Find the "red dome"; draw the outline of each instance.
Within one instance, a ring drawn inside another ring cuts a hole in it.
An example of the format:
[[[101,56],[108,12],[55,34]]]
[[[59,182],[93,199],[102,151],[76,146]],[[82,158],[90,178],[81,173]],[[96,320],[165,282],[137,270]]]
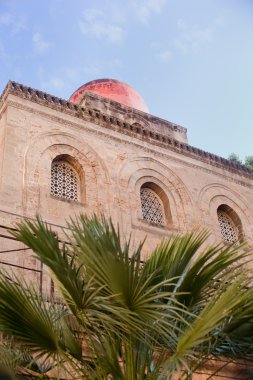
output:
[[[75,103],[79,103],[81,99],[84,92],[87,91],[92,92],[110,99],[130,107],[140,110],[144,112],[148,112],[148,108],[143,99],[132,87],[127,84],[117,80],[111,79],[98,79],[87,83],[82,86],[71,95],[69,101]]]

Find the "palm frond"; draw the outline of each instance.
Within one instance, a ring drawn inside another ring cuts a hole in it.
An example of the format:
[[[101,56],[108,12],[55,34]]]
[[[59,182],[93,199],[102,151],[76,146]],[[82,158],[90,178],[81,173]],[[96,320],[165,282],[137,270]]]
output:
[[[177,277],[178,279],[175,285],[174,289],[178,294],[178,300],[188,307],[193,307],[207,298],[212,296],[215,292],[219,284],[220,279],[224,277],[225,274],[234,270],[231,265],[236,263],[237,268],[241,267],[243,263],[249,256],[249,251],[244,244],[237,246],[225,246],[221,244],[200,251],[200,249],[206,242],[208,235],[207,231],[200,231],[196,230],[183,236],[177,236],[161,243],[152,254],[145,265],[145,269],[146,273],[157,273],[154,277],[154,281],[159,282],[161,278],[166,278]]]
[[[31,349],[32,352],[39,352],[42,354],[52,354],[56,355],[65,350],[69,350],[74,356],[81,356],[81,350],[80,344],[74,339],[70,331],[63,320],[66,313],[60,304],[49,304],[41,295],[37,293],[33,287],[28,285],[25,281],[14,277],[15,281],[14,283],[2,273],[0,276],[0,331],[10,336],[14,337]]]
[[[243,265],[249,254],[245,246],[222,246],[207,247],[207,232],[197,230],[182,236],[176,236],[162,242],[145,263],[141,262],[143,242],[135,249],[131,248],[131,239],[122,240],[120,234],[111,221],[94,216],[90,217],[83,216],[70,222],[65,245],[60,243],[52,230],[38,217],[36,222],[25,221],[19,225],[15,236],[34,251],[36,257],[49,268],[63,299],[60,304],[52,300],[51,306],[26,283],[22,284],[15,278],[15,284],[1,276],[0,281],[0,331],[22,343],[33,353],[58,361],[60,368],[74,378],[86,378],[94,380],[116,379],[161,380],[167,378],[189,378],[193,369],[212,355],[223,353],[228,356],[237,356],[240,348],[247,353],[252,348],[246,338],[247,332],[253,321],[253,294],[249,286],[248,274]],[[240,334],[244,335],[245,339],[240,339]]]

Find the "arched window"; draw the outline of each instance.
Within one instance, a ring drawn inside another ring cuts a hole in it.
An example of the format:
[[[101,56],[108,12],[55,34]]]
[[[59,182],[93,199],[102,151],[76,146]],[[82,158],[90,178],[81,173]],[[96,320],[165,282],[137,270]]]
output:
[[[141,186],[140,193],[141,204],[143,219],[148,222],[159,225],[165,225],[166,220],[165,215],[164,205],[162,200],[157,193],[158,188],[163,194],[163,190],[154,184],[150,183],[147,183]]]
[[[218,207],[217,211],[217,215],[220,228],[221,235],[224,242],[228,244],[232,244],[238,242],[238,241],[242,235],[242,231],[241,224],[239,217],[237,215],[229,206],[225,205],[222,205]]]
[[[78,201],[80,197],[80,181],[79,176],[77,172],[74,168],[67,160],[63,159],[56,158],[52,163],[51,168],[51,194],[58,197],[67,199],[69,200]]]

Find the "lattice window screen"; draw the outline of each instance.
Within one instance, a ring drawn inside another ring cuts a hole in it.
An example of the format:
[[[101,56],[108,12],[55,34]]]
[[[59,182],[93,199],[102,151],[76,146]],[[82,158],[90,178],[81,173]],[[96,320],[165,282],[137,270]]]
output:
[[[80,189],[79,177],[74,169],[68,162],[64,161],[56,161],[52,162],[51,171],[51,194],[58,197],[65,198],[65,199],[79,201],[79,187]]]
[[[231,244],[237,242],[239,237],[239,231],[235,224],[231,218],[225,211],[220,210],[219,209],[217,213],[218,217],[218,222],[219,220],[221,234],[224,242],[227,243]]]
[[[165,225],[163,206],[160,199],[153,190],[152,190],[148,188],[142,188],[140,191],[141,204],[142,208],[143,219],[149,222],[161,225]]]

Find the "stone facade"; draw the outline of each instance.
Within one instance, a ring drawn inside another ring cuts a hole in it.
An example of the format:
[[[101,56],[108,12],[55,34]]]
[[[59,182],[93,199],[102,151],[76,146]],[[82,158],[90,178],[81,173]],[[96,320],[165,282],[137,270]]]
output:
[[[57,230],[69,217],[83,213],[96,213],[111,216],[114,222],[119,224],[122,236],[132,235],[134,244],[147,237],[145,245],[145,256],[165,236],[190,230],[197,226],[205,227],[210,230],[210,243],[220,242],[221,238],[220,225],[217,216],[218,207],[222,207],[239,227],[240,238],[253,246],[253,172],[243,166],[193,147],[187,144],[187,132],[185,128],[102,97],[93,93],[85,92],[79,104],[74,104],[13,82],[8,82],[0,100],[0,216],[1,232],[24,216],[32,218],[38,213]],[[73,201],[55,196],[51,194],[51,165],[54,160],[64,160],[73,167],[80,179],[78,200]],[[164,223],[159,224],[150,222],[144,218],[140,194],[142,188],[147,188],[156,193],[164,210]],[[26,273],[23,267],[34,267],[33,278],[41,276],[38,265],[32,257],[15,242],[15,248],[20,250],[20,255],[7,256],[0,253],[0,261],[17,265],[22,275]],[[10,240],[3,242],[3,248],[12,250],[14,242]]]
[[[1,98],[1,108],[0,131],[1,136],[0,151],[1,161],[0,174],[0,210],[32,218],[38,212],[49,223],[64,225],[69,216],[81,213],[102,213],[113,218],[114,222],[119,224],[124,236],[131,234],[137,242],[147,236],[146,251],[153,247],[167,234],[187,231],[199,225],[210,229],[212,242],[221,241],[220,226],[217,217],[217,210],[220,205],[227,205],[240,219],[243,237],[252,243],[253,209],[253,173],[245,167],[193,147],[187,144],[186,129],[148,114],[133,109],[95,94],[86,92],[80,105],[76,105],[15,83],[9,82]],[[76,167],[81,179],[80,201],[71,201],[51,195],[51,164],[54,159],[63,155],[72,160],[72,165]],[[169,208],[170,216],[164,225],[149,223],[143,219],[140,195],[140,189],[146,183],[153,184],[161,190]],[[2,219],[6,221],[6,214]]]

